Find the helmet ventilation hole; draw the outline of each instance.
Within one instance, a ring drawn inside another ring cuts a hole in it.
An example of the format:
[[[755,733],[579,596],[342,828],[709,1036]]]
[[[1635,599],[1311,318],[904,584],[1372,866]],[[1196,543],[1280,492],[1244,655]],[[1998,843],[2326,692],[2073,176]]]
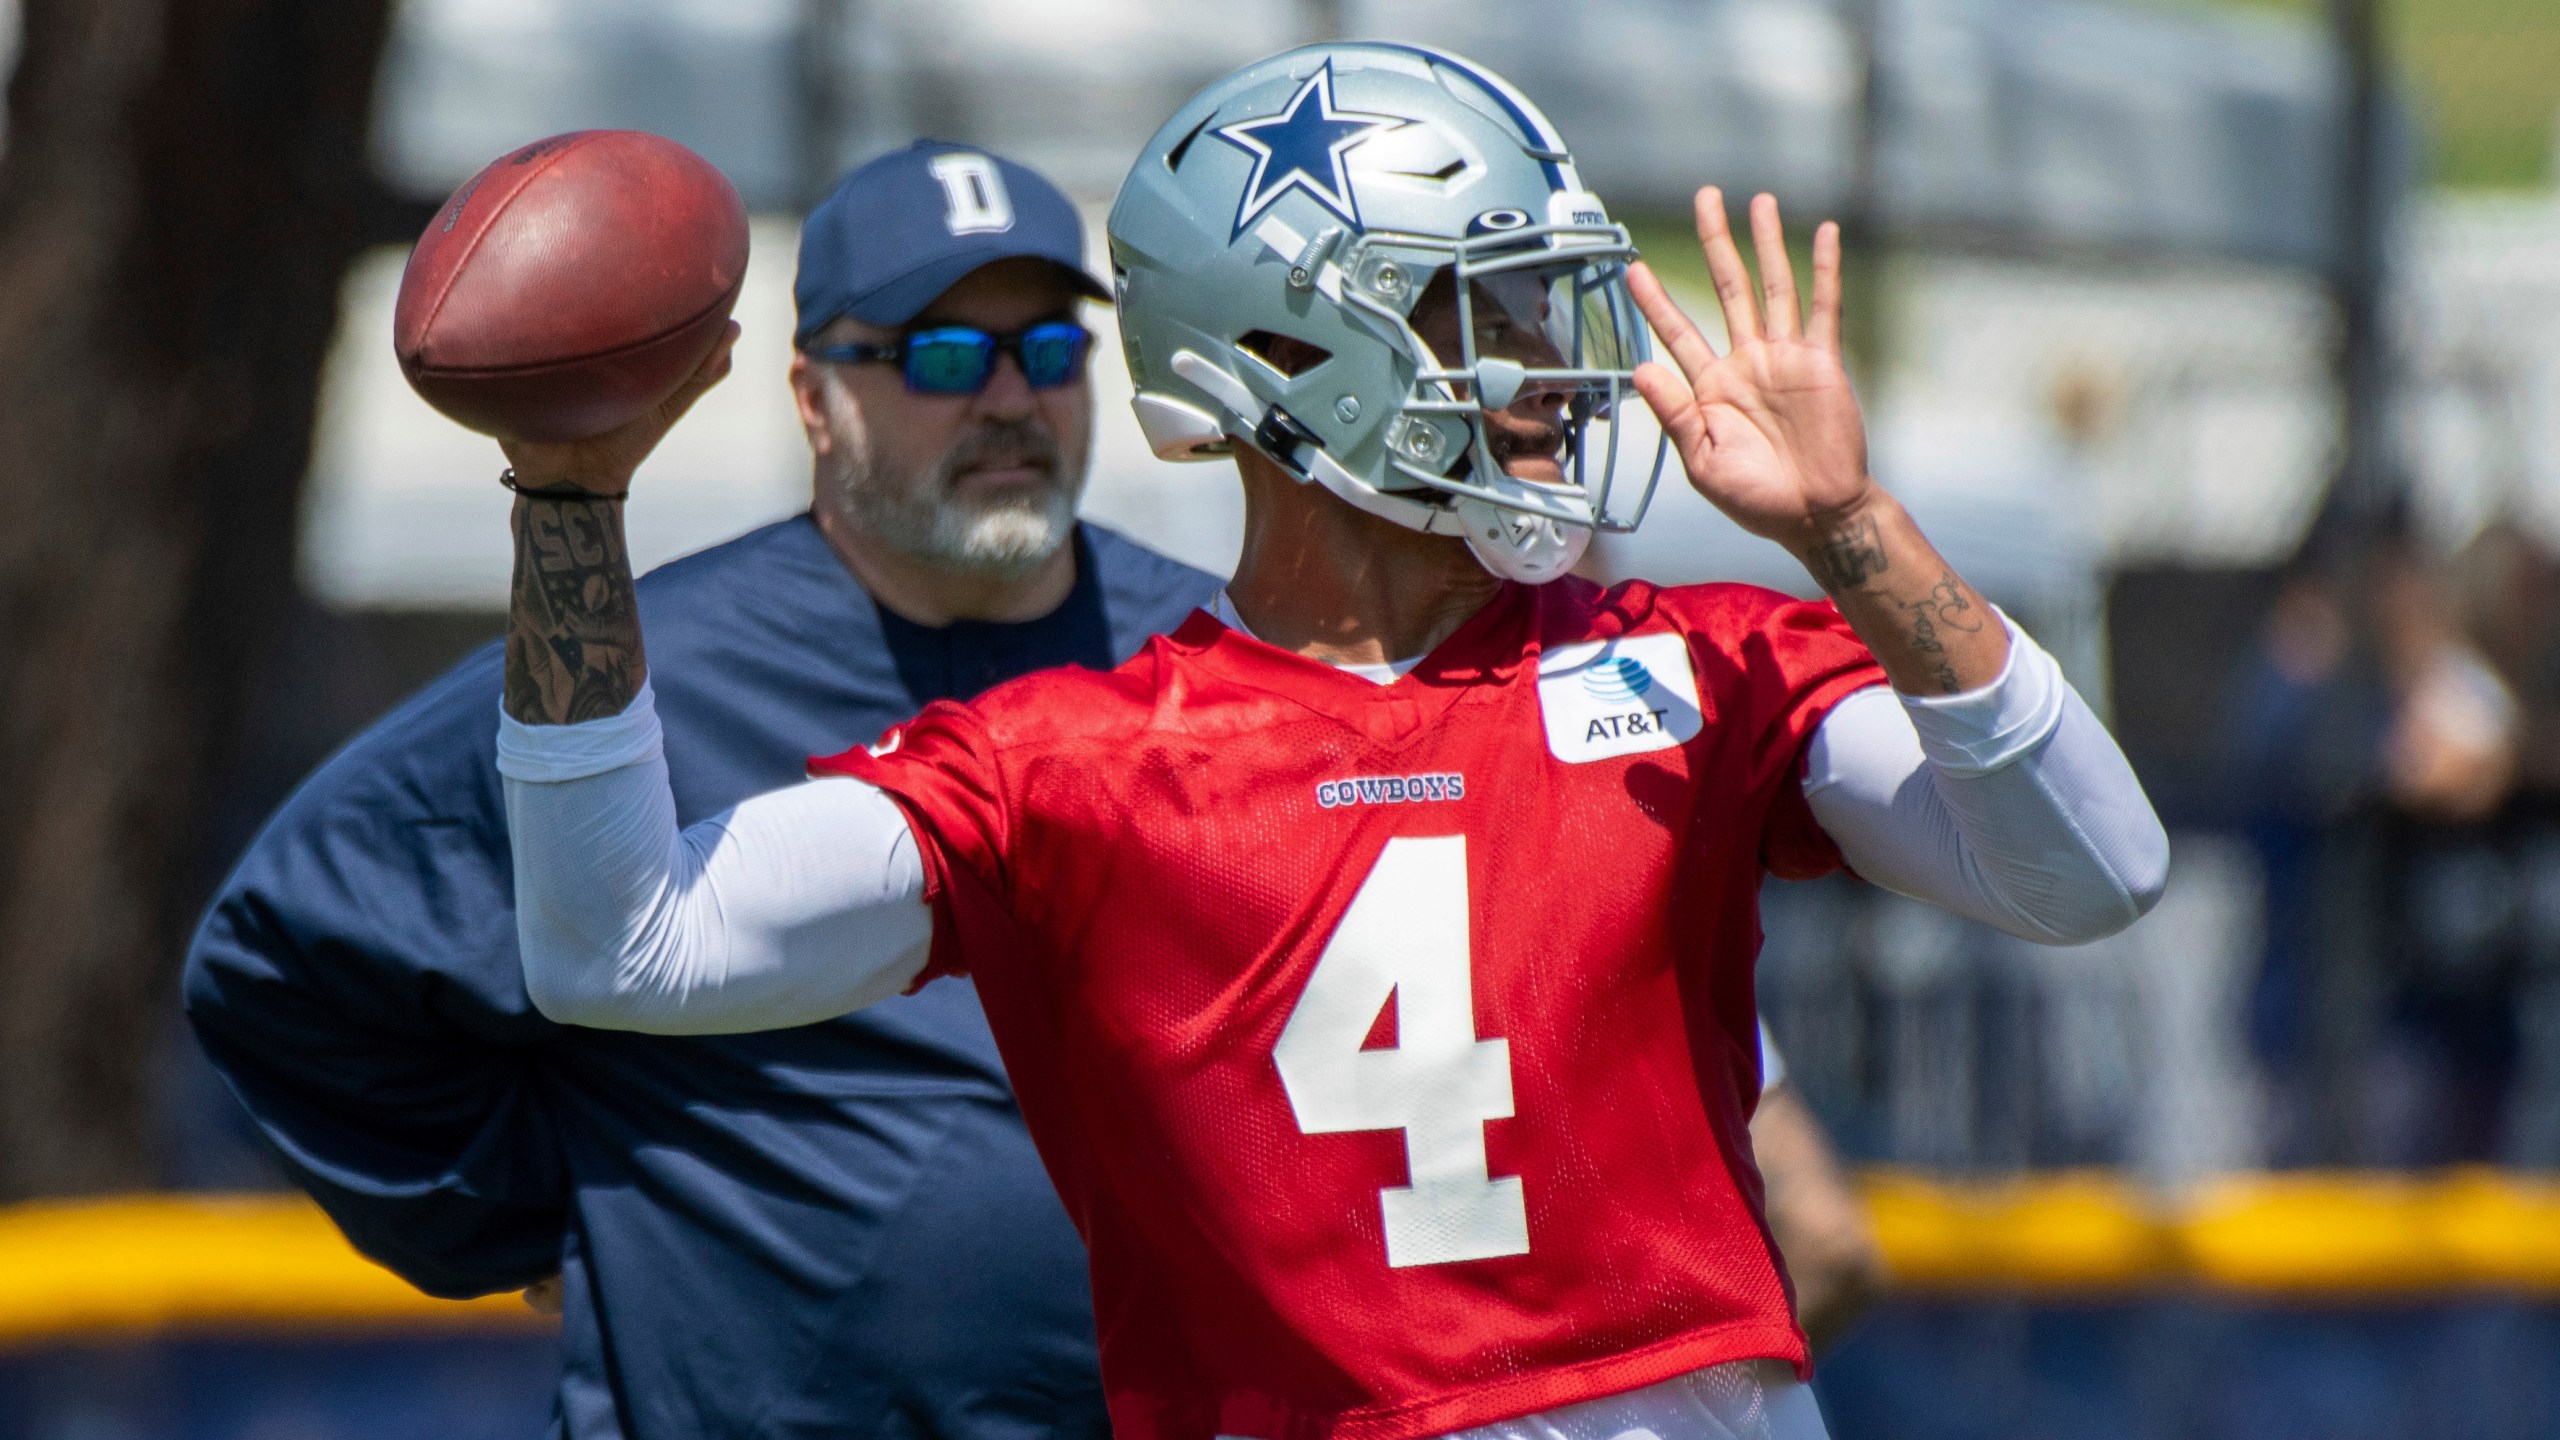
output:
[[[1282,376],[1294,379],[1309,372],[1332,358],[1332,352],[1315,344],[1266,330],[1254,330],[1238,338],[1237,347]]]
[[[1163,162],[1168,172],[1177,172],[1192,145],[1214,116],[1209,116],[1196,123],[1166,154]]]

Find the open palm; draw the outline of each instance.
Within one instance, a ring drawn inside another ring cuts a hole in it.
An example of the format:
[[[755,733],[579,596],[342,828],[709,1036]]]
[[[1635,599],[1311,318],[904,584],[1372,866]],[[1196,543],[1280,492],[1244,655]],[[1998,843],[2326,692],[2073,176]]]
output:
[[[1826,222],[1815,234],[1811,313],[1803,319],[1775,198],[1764,193],[1753,199],[1751,217],[1762,282],[1756,294],[1730,231],[1720,190],[1709,186],[1696,196],[1698,230],[1731,340],[1730,352],[1720,357],[1645,265],[1634,266],[1629,280],[1634,297],[1675,363],[1639,366],[1633,382],[1659,417],[1696,489],[1744,529],[1790,546],[1813,533],[1823,520],[1860,502],[1870,491],[1862,416],[1842,362],[1840,344],[1840,240],[1837,226]]]

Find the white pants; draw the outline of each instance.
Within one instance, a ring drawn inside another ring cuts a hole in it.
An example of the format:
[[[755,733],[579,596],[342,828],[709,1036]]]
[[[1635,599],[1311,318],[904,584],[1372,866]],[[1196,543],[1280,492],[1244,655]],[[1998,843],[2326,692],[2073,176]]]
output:
[[[1790,1366],[1776,1360],[1746,1360],[1690,1372],[1647,1387],[1456,1432],[1444,1440],[1829,1440],[1811,1389],[1796,1380]]]

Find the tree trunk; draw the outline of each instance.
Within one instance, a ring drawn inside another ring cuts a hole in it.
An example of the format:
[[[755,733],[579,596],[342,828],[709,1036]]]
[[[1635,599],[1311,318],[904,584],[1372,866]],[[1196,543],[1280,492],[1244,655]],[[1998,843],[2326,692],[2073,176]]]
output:
[[[388,0],[28,0],[0,170],[0,1199],[144,1185],[153,1181],[152,1058],[167,1027],[175,965],[201,884],[200,842],[213,782],[235,744],[246,678],[275,636],[294,588],[294,535],[322,365],[369,196],[365,141]]]

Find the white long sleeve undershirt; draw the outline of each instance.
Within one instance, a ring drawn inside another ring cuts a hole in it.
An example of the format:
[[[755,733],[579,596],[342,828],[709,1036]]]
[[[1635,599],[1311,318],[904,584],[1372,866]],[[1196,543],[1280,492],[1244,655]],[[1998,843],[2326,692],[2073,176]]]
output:
[[[1837,703],[1808,742],[1803,784],[1809,807],[1855,873],[1874,883],[2039,944],[2085,943],[2120,931],[2149,910],[2167,882],[2168,839],[2122,752],[2048,654],[2012,623],[2010,655],[2000,677],[1982,689],[1951,697],[1911,697],[1877,685]]]
[[[527,726],[502,715],[498,755],[514,855],[520,947],[535,1006],[561,1022],[674,1035],[784,1028],[831,1018],[902,991],[924,968],[932,927],[915,840],[895,802],[866,782],[835,776],[761,795],[678,831],[651,691],[646,687],[622,715],[572,726]],[[1836,704],[1809,742],[1803,788],[1814,815],[1856,872],[1876,883],[2030,940],[2066,945],[2111,935],[2144,913],[2166,884],[2167,840],[2121,753],[2045,652],[2012,624],[2010,659],[1993,684],[1963,695],[1925,700],[1871,687]]]
[[[546,1016],[564,1023],[664,1034],[734,1033],[814,1023],[873,1004],[906,988],[927,962],[931,924],[917,844],[896,804],[876,787],[844,776],[819,779],[760,795],[679,831],[651,688],[646,685],[620,716],[568,726],[526,726],[502,715],[498,754],[514,856],[519,938],[529,996]]]

